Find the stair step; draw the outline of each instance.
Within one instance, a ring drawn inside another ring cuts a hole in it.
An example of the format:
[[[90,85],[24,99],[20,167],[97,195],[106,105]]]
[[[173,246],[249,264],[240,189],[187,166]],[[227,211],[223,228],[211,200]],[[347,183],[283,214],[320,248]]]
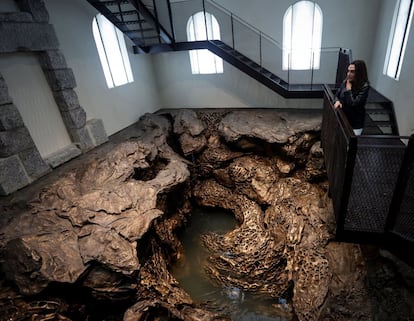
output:
[[[128,29],[129,32],[149,32],[153,31],[151,32],[157,33],[156,29],[154,28],[138,28],[136,29]]]
[[[124,25],[128,25],[141,24],[146,23],[146,21],[144,20],[126,20],[125,22],[125,20],[120,23]]]
[[[368,108],[367,106],[366,111],[367,113],[372,114],[378,114],[391,115],[392,113],[391,111],[384,109],[376,109]]]
[[[253,61],[251,60],[249,60],[246,64],[256,69],[259,68],[261,68],[261,66]]]
[[[115,14],[113,15],[124,16],[132,15],[136,14],[138,15],[139,13],[135,10],[129,10],[125,11],[113,13]]]
[[[215,42],[216,45],[221,48],[227,50],[233,50],[233,48],[222,42],[218,43],[220,42]]]
[[[372,120],[372,121],[376,122],[381,121],[391,121],[391,120],[388,114],[368,114],[368,115]]]
[[[370,127],[374,126],[383,127],[393,127],[393,123],[389,121],[374,121],[376,122],[372,121],[374,122],[367,122],[366,126]]]
[[[157,35],[153,35],[155,36],[145,36],[140,39],[142,39],[146,40],[153,39],[159,39],[159,36]]]
[[[129,1],[127,0],[123,0],[119,1],[93,1],[96,3],[104,4],[106,6],[118,6],[118,4],[129,4]]]

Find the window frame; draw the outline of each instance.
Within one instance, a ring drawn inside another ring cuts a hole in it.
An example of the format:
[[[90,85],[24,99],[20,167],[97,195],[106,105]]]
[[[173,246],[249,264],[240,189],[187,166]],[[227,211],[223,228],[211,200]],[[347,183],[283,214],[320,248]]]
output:
[[[283,22],[283,49],[282,70],[316,70],[320,69],[320,62],[322,38],[323,26],[323,12],[319,5],[313,1],[301,0],[289,6],[284,15]],[[303,19],[306,15],[311,16],[311,20],[306,24],[311,27],[303,29]],[[297,44],[305,43],[309,38],[309,46],[305,47]],[[303,33],[304,29],[307,33]],[[303,52],[304,49],[308,52]]]
[[[407,44],[412,22],[414,10],[414,0],[398,0],[396,4],[393,17],[393,21],[391,27],[388,42],[387,51],[384,63],[383,74],[397,81],[399,80]],[[404,9],[409,9],[406,15],[403,11]]]
[[[110,22],[106,17],[99,13],[94,18],[92,24],[92,29],[95,42],[108,89],[134,82],[134,79],[123,33]]]
[[[186,31],[188,41],[221,40],[220,31],[220,27],[218,22],[214,15],[208,12],[200,11],[190,16],[187,22]],[[220,74],[224,72],[223,67],[223,60],[219,57],[207,49],[189,50],[190,61],[192,74]]]

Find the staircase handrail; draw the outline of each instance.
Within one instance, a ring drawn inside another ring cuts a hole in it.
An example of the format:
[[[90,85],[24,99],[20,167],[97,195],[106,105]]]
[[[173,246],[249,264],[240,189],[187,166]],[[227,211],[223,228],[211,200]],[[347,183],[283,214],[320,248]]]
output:
[[[271,42],[275,45],[280,49],[283,50],[284,46],[278,41],[268,34],[259,29],[248,22],[244,19],[237,15],[232,12],[215,1],[213,0],[203,0],[203,4],[205,2],[209,3],[213,5],[222,12],[227,14],[232,19],[234,19],[241,23],[248,28],[253,31],[261,37],[262,37]],[[337,51],[343,47],[333,46],[331,47],[321,47],[320,50],[323,51]]]
[[[227,9],[213,0],[203,0],[203,2],[208,2],[212,4],[217,8],[231,17],[232,20],[234,18],[244,25],[253,31],[257,34],[261,35],[271,42],[272,42],[277,46],[282,49],[283,47],[279,42],[266,33],[265,33],[248,22],[244,19]]]

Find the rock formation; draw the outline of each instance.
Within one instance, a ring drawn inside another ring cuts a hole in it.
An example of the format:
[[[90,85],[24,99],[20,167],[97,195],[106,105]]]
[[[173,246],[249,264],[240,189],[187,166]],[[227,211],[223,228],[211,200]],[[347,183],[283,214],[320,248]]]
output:
[[[0,313],[7,319],[18,319],[33,313],[58,320],[85,319],[90,311],[79,297],[75,304],[84,306],[84,312],[74,312],[68,301],[50,289],[74,286],[75,291],[86,291],[94,301],[119,303],[117,315],[110,320],[138,321],[153,320],[229,320],[228,316],[192,299],[181,287],[170,271],[171,265],[185,254],[176,233],[185,226],[191,211],[192,202],[205,207],[215,207],[230,210],[238,222],[238,227],[224,235],[211,233],[200,236],[211,255],[204,268],[213,283],[225,287],[234,287],[266,297],[284,298],[287,303],[287,319],[316,320],[329,314],[352,291],[361,299],[367,295],[363,290],[364,265],[359,247],[333,243],[334,227],[332,208],[328,197],[319,137],[321,116],[315,112],[279,112],[272,110],[172,110],[156,114],[146,114],[137,122],[137,136],[121,143],[105,155],[90,160],[46,186],[25,205],[0,230],[1,270],[7,281],[1,282]],[[360,319],[369,320],[369,305],[360,308]],[[349,315],[337,313],[336,320],[349,320]],[[275,316],[282,307],[274,305]],[[5,308],[12,303],[14,309]]]

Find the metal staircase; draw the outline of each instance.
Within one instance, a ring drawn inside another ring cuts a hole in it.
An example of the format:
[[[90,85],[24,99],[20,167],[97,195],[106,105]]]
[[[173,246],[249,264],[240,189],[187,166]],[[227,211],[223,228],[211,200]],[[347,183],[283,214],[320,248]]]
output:
[[[373,88],[371,87],[368,98],[368,101],[366,107],[366,117],[364,129],[364,135],[399,135],[398,127],[392,101],[391,101],[385,97]]]
[[[148,53],[152,46],[162,44],[172,44],[174,41],[173,37],[168,33],[155,17],[154,12],[155,7],[152,7],[152,10],[140,0],[116,0],[112,1],[102,0],[86,0],[95,8],[125,34],[135,44],[137,52],[142,53]]]
[[[296,84],[290,83],[264,67],[262,62],[255,61],[236,49],[234,43],[230,45],[220,40],[210,40],[189,42],[183,41],[177,42],[175,38],[171,5],[170,0],[86,0],[125,34],[134,44],[134,53],[156,53],[170,51],[184,51],[198,49],[208,49],[227,62],[282,96],[286,98],[322,98],[324,93],[323,85],[311,83],[305,84]],[[398,135],[398,130],[392,102],[379,93],[375,89],[371,88],[367,106],[366,125],[364,129],[364,135]],[[338,87],[345,75],[347,66],[351,60],[351,53],[349,49],[338,48],[338,63],[336,67],[336,84],[328,85],[332,88]],[[213,5],[214,9],[230,17],[233,26],[234,15],[224,10],[211,0],[202,0],[204,12],[206,4]],[[238,23],[242,22],[252,33],[256,33],[262,41],[263,33],[241,20],[241,18],[237,18]],[[159,16],[163,16],[163,23],[160,22]],[[158,11],[163,11],[161,15]]]
[[[176,42],[173,35],[164,28],[157,18],[157,7],[155,1],[127,0],[116,0],[112,1],[104,0],[86,0],[125,34],[129,38],[134,42],[134,53],[156,53],[170,51],[179,51],[199,49],[207,49],[269,88],[286,98],[319,98],[323,97],[323,88],[322,84],[290,84],[248,57],[220,40],[212,40],[189,42]],[[172,8],[168,7],[169,15]],[[169,29],[173,30],[172,25]]]
[[[182,42],[173,44],[171,47],[176,51],[199,49],[207,49],[209,50],[227,62],[250,76],[269,88],[286,98],[321,98],[323,94],[323,84],[290,84],[265,68],[261,66],[254,61],[220,40],[208,40],[206,41]],[[160,47],[164,45],[159,46],[155,46],[148,52],[159,52]]]

